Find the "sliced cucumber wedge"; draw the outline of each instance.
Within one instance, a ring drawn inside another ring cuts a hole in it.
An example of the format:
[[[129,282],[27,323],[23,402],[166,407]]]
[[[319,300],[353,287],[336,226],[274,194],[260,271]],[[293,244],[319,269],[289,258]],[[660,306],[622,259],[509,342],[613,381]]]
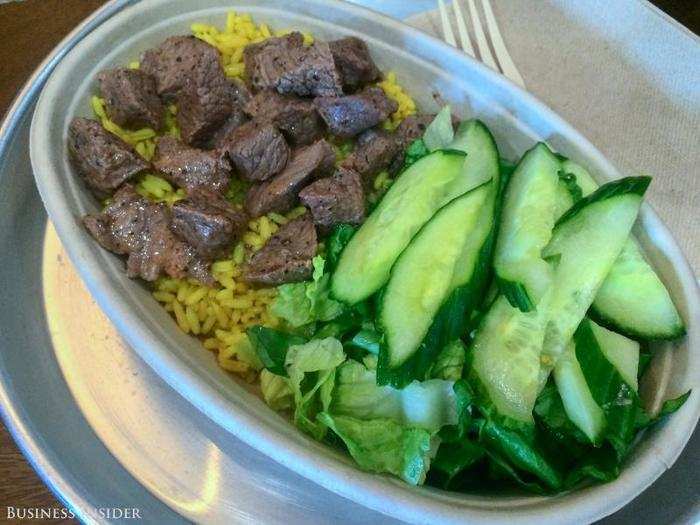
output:
[[[464,251],[464,247],[478,221],[481,209],[490,192],[491,184],[487,183],[454,200],[439,210],[414,238],[398,259],[391,271],[391,276],[382,295],[379,311],[379,321],[384,333],[389,368],[395,368],[401,365],[418,350],[440,307],[454,288],[453,280],[456,264]]]
[[[555,267],[551,288],[541,302],[547,313],[547,323],[542,355],[544,372],[552,368],[565,349],[574,332],[585,315],[601,285],[620,253],[636,218],[645,192],[651,179],[647,177],[630,177],[608,183],[589,196],[579,201],[558,220],[550,244],[543,250],[543,254]],[[546,372],[541,379],[546,381]]]
[[[666,288],[660,278],[646,260],[634,239],[630,237],[613,267],[598,291],[592,306],[592,316],[608,327],[634,338],[647,340],[672,339],[683,336],[685,332],[684,324]],[[599,187],[590,174],[580,165],[568,160],[563,163],[562,170],[575,176],[584,196],[594,192]]]
[[[391,267],[416,233],[434,214],[437,210],[456,197],[476,186],[463,172],[464,153],[455,151],[437,151],[420,159],[404,171],[392,185],[377,207],[355,234],[342,252],[331,281],[331,289],[334,297],[349,304],[354,304],[367,298],[379,290],[388,280]]]
[[[525,154],[512,175],[505,190],[503,208],[494,258],[494,266],[500,289],[512,305],[524,311],[533,310],[548,288],[552,278],[552,268],[542,257],[542,249],[548,244],[555,224],[558,198],[560,161],[544,143],[539,143]]]
[[[588,323],[601,351],[608,361],[615,367],[626,383],[636,391],[638,390],[638,375],[640,352],[640,347],[639,343],[624,336],[611,331],[589,320],[583,321]]]
[[[472,348],[472,369],[499,413],[517,420],[529,423],[533,423],[532,412],[539,390],[540,354],[544,337],[544,324],[541,311],[523,312],[512,306],[504,296],[500,296],[487,312],[478,329]]]
[[[599,445],[603,438],[606,425],[606,420],[604,412],[594,399],[576,356],[575,344],[571,341],[558,361],[553,373],[557,389],[561,397],[565,411],[570,420],[589,438],[594,445]]]

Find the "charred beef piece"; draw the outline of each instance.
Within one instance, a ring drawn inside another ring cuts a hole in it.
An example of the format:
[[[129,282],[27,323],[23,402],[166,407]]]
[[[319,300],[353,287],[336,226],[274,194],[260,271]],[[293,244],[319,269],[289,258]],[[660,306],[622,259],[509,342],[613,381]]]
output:
[[[170,136],[166,136],[157,138],[155,155],[153,165],[169,181],[185,189],[189,192],[201,190],[219,193],[225,192],[230,181],[231,168],[228,160],[217,151],[206,151],[190,147]]]
[[[337,96],[342,94],[342,82],[328,44],[323,42],[316,42],[308,47],[303,45],[303,38],[300,33],[296,32],[277,38],[272,38],[260,43],[247,46],[244,51],[244,62],[252,87],[257,90],[275,89],[282,94],[295,94],[301,96]]]
[[[104,197],[109,195],[124,182],[150,168],[150,164],[134,151],[134,149],[118,137],[104,129],[100,123],[94,120],[77,117],[72,120],[68,132],[68,146],[71,159],[76,168],[87,184],[97,197]]]
[[[107,113],[111,119],[120,126],[129,127],[148,127],[158,130],[162,128],[164,117],[164,107],[156,91],[156,85],[154,77],[139,70],[123,68],[103,70],[98,76],[101,94],[105,100]]]
[[[329,42],[329,46],[336,65],[340,73],[343,85],[346,91],[351,92],[367,84],[378,80],[380,76],[380,72],[370,55],[366,43],[362,40],[356,37],[349,37]]]
[[[193,36],[174,36],[165,40],[157,47],[146,51],[143,55],[140,64],[140,69],[144,72],[152,75],[155,79],[158,94],[166,100],[173,100],[180,90],[188,83],[202,77],[211,77],[214,71],[222,71],[219,52],[216,48]]]
[[[233,132],[220,142],[221,151],[225,152],[239,175],[249,181],[264,181],[283,169],[289,159],[289,148],[282,134],[271,124],[252,121],[237,128]]]
[[[231,105],[231,112],[224,122],[209,138],[206,145],[207,149],[219,148],[226,137],[239,127],[248,121],[248,119],[243,109],[245,105],[249,102],[251,95],[245,84],[240,81],[228,79],[228,95]]]
[[[272,211],[279,212],[289,211],[296,203],[299,191],[312,180],[328,174],[333,170],[335,159],[335,154],[331,146],[324,140],[320,140],[311,145],[300,148],[294,151],[290,160],[284,170],[272,179],[266,182],[250,188],[246,196],[245,207],[249,214],[254,217],[260,216]]]
[[[278,128],[293,145],[301,146],[309,144],[320,138],[324,130],[324,125],[320,118],[312,101],[291,96],[281,95],[274,91],[262,91],[252,97],[244,107],[245,112],[256,120],[263,122],[270,122]]]
[[[236,241],[247,226],[247,217],[244,212],[233,207],[228,201],[218,194],[206,192],[196,192],[184,199],[176,202],[172,208],[173,218],[171,228],[175,233],[193,247],[201,257],[210,259],[220,255]]]
[[[329,232],[334,225],[342,223],[357,225],[361,224],[365,217],[365,207],[362,180],[359,174],[351,170],[340,167],[332,177],[323,178],[316,181],[302,190],[299,194],[299,198],[302,204],[310,209],[314,222],[319,228],[321,232]]]
[[[306,280],[312,276],[312,259],[315,255],[317,250],[317,238],[314,226],[310,218],[303,216],[282,226],[259,251],[253,254],[244,273],[244,277],[248,282],[266,285],[275,285]]]
[[[230,84],[221,70],[211,69],[207,74],[187,83],[177,94],[177,106],[178,110],[176,116],[182,139],[186,143],[195,146],[201,146],[206,145],[216,131],[224,125],[235,110],[239,121],[243,117],[241,109],[233,106],[229,93],[230,89]]]
[[[331,134],[341,137],[352,137],[367,129],[375,126],[390,116],[398,107],[397,103],[387,97],[382,89],[377,87],[369,87],[356,94],[338,97],[319,97],[314,100],[318,111],[330,130]]]
[[[114,195],[112,202],[100,214],[86,215],[83,219],[83,223],[92,236],[106,249],[120,255],[127,255],[127,273],[129,277],[140,277],[147,281],[154,281],[163,273],[175,278],[192,277],[210,285],[213,281],[208,270],[208,263],[198,256],[193,248],[175,236],[170,229],[171,213],[166,204],[155,204],[136,193],[133,185],[126,183]]]
[[[386,132],[382,130],[370,129],[361,134],[358,138],[355,149],[342,161],[341,166],[355,171],[361,175],[366,183],[373,176],[391,166],[395,158],[400,154],[402,147],[400,142],[395,135]]]

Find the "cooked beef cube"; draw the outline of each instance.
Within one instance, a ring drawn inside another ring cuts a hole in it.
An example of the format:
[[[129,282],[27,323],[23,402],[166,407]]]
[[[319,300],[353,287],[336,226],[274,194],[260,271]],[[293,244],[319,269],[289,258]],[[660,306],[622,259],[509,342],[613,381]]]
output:
[[[187,190],[192,191],[203,190],[221,193],[225,192],[229,184],[231,168],[227,159],[220,153],[216,151],[207,151],[189,147],[173,137],[166,136],[157,138],[154,166],[169,181]]]
[[[435,116],[434,114],[419,114],[409,116],[402,121],[397,128],[396,131],[397,138],[402,142],[403,147],[407,147],[415,140],[422,137],[428,125],[434,120]]]
[[[401,151],[401,145],[396,136],[381,130],[370,129],[364,132],[358,138],[355,150],[351,152],[349,156],[342,161],[341,166],[355,171],[361,175],[367,183],[372,176],[373,176],[385,169],[389,168],[394,160]]]
[[[118,137],[104,129],[100,123],[94,120],[77,117],[73,119],[69,127],[68,136],[68,146],[71,159],[77,170],[97,197],[104,197],[109,195],[124,182],[150,168],[150,164],[134,151],[134,149]]]
[[[211,70],[208,76],[199,77],[196,81],[188,82],[177,94],[177,105],[178,111],[176,116],[182,139],[186,143],[195,146],[202,146],[207,144],[215,132],[226,123],[234,110],[229,93],[230,85],[221,70]],[[239,119],[242,114],[239,107],[237,113]]]
[[[294,151],[290,160],[284,170],[272,179],[249,189],[246,198],[245,207],[251,216],[257,217],[272,211],[279,212],[286,212],[293,208],[297,200],[299,191],[312,180],[328,174],[334,169],[335,155],[331,146],[324,140],[320,140],[311,145],[300,148]]]
[[[303,216],[282,226],[259,251],[253,254],[244,273],[244,279],[252,283],[267,285],[277,285],[285,283],[308,280],[312,274],[312,259],[315,255],[317,250],[317,238],[314,226],[310,218]]]
[[[171,213],[167,205],[162,203],[156,204],[139,195],[131,184],[124,184],[114,195],[112,202],[106,207],[102,213],[84,216],[83,222],[88,231],[104,248],[117,254],[127,255],[127,273],[129,277],[140,277],[147,281],[154,281],[163,273],[176,278],[193,277],[208,284],[212,282],[207,263],[197,256],[193,248],[175,236],[170,229]]]
[[[293,145],[308,145],[322,136],[324,125],[320,118],[312,101],[302,99],[292,96],[281,95],[274,91],[262,91],[251,98],[244,108],[245,112],[257,121],[273,123]]]
[[[283,169],[289,159],[289,148],[282,134],[271,124],[252,121],[239,127],[224,139],[220,141],[221,148],[228,156],[239,175],[243,178],[250,181],[264,181]]]
[[[177,202],[172,207],[173,219],[171,229],[194,248],[202,257],[213,258],[221,254],[235,242],[247,226],[247,216],[243,211],[235,208],[225,199],[221,195],[207,192],[196,192],[186,198]]]
[[[342,82],[329,47],[327,43],[317,42],[307,47],[303,45],[303,36],[296,32],[279,38],[271,38],[261,43],[247,46],[244,51],[244,60],[247,74],[252,86],[257,90],[275,89],[282,94],[295,94],[301,96],[333,96],[342,94]]]
[[[319,112],[332,134],[341,137],[352,137],[367,129],[375,126],[390,116],[398,107],[397,103],[387,97],[382,89],[377,87],[369,87],[357,94],[338,97],[318,97],[314,101]]]
[[[237,80],[227,79],[227,92],[231,106],[231,110],[228,116],[222,125],[210,136],[206,142],[206,148],[209,149],[219,148],[222,144],[225,138],[229,135],[236,129],[248,121],[248,119],[243,109],[250,99],[251,95],[245,84]]]
[[[329,42],[329,46],[337,68],[339,69],[344,88],[348,91],[352,92],[366,84],[376,81],[380,76],[380,72],[370,55],[366,43],[362,40],[356,37],[349,37],[338,40]]]
[[[310,209],[314,222],[322,232],[329,232],[334,225],[342,223],[358,225],[363,222],[365,215],[365,207],[362,180],[357,172],[340,167],[332,177],[323,178],[316,181],[302,190],[299,194],[299,198],[302,204]]]
[[[148,127],[158,130],[162,127],[164,118],[164,107],[156,91],[156,86],[154,77],[139,70],[123,68],[103,70],[98,76],[101,94],[105,100],[107,113],[111,119],[120,126],[129,127]]]
[[[168,100],[173,100],[177,94],[186,84],[199,78],[211,76],[213,71],[222,71],[220,55],[217,49],[203,41],[193,36],[174,36],[167,39],[158,46],[145,52],[140,63],[140,69],[145,72],[154,76],[158,94]]]

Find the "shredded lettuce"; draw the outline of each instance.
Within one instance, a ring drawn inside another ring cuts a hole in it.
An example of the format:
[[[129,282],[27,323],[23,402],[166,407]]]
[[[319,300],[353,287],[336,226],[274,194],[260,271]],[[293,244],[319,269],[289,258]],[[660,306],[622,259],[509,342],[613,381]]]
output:
[[[463,368],[466,360],[466,350],[461,340],[457,339],[446,345],[438,355],[429,373],[430,377],[440,379],[456,381],[462,377]]]
[[[284,410],[292,407],[293,401],[293,393],[287,378],[282,377],[264,369],[260,375],[260,383],[263,397],[268,406],[277,411]]]
[[[430,462],[437,448],[437,440],[429,431],[419,428],[405,427],[390,419],[380,419],[364,420],[346,416],[332,415],[326,412],[321,412],[318,419],[334,431],[344,442],[350,454],[362,469],[374,472],[395,474],[409,484],[416,485],[422,484],[430,467]]]
[[[276,316],[283,319],[293,327],[297,328],[318,321],[329,321],[341,315],[345,309],[341,303],[330,298],[330,274],[324,272],[325,260],[321,255],[313,258],[313,280],[309,282],[285,284],[277,287],[278,294],[271,306],[271,312]]]
[[[331,395],[335,382],[336,368],[346,359],[341,342],[334,338],[312,340],[302,345],[294,345],[289,348],[286,355],[285,365],[289,379],[289,385],[294,395],[294,422],[302,430],[319,440],[325,436],[326,430],[326,425],[316,419],[316,415],[320,412],[328,409],[331,401]]]
[[[256,325],[249,328],[246,332],[258,359],[267,370],[275,375],[286,376],[285,362],[288,348],[293,345],[303,344],[306,340],[302,337],[261,326]]]

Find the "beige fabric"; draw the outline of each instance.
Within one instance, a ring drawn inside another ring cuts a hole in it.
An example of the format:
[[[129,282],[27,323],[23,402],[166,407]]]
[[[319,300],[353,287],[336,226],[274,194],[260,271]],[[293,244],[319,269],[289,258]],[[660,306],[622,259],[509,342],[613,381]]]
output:
[[[670,228],[698,275],[700,266],[700,40],[684,28],[671,22],[648,3],[638,0],[579,0],[572,2],[561,0],[491,0],[506,45],[529,90],[579,130],[623,172],[630,175],[648,174],[654,177],[647,199]],[[437,11],[410,17],[408,22],[436,36],[441,34]]]

